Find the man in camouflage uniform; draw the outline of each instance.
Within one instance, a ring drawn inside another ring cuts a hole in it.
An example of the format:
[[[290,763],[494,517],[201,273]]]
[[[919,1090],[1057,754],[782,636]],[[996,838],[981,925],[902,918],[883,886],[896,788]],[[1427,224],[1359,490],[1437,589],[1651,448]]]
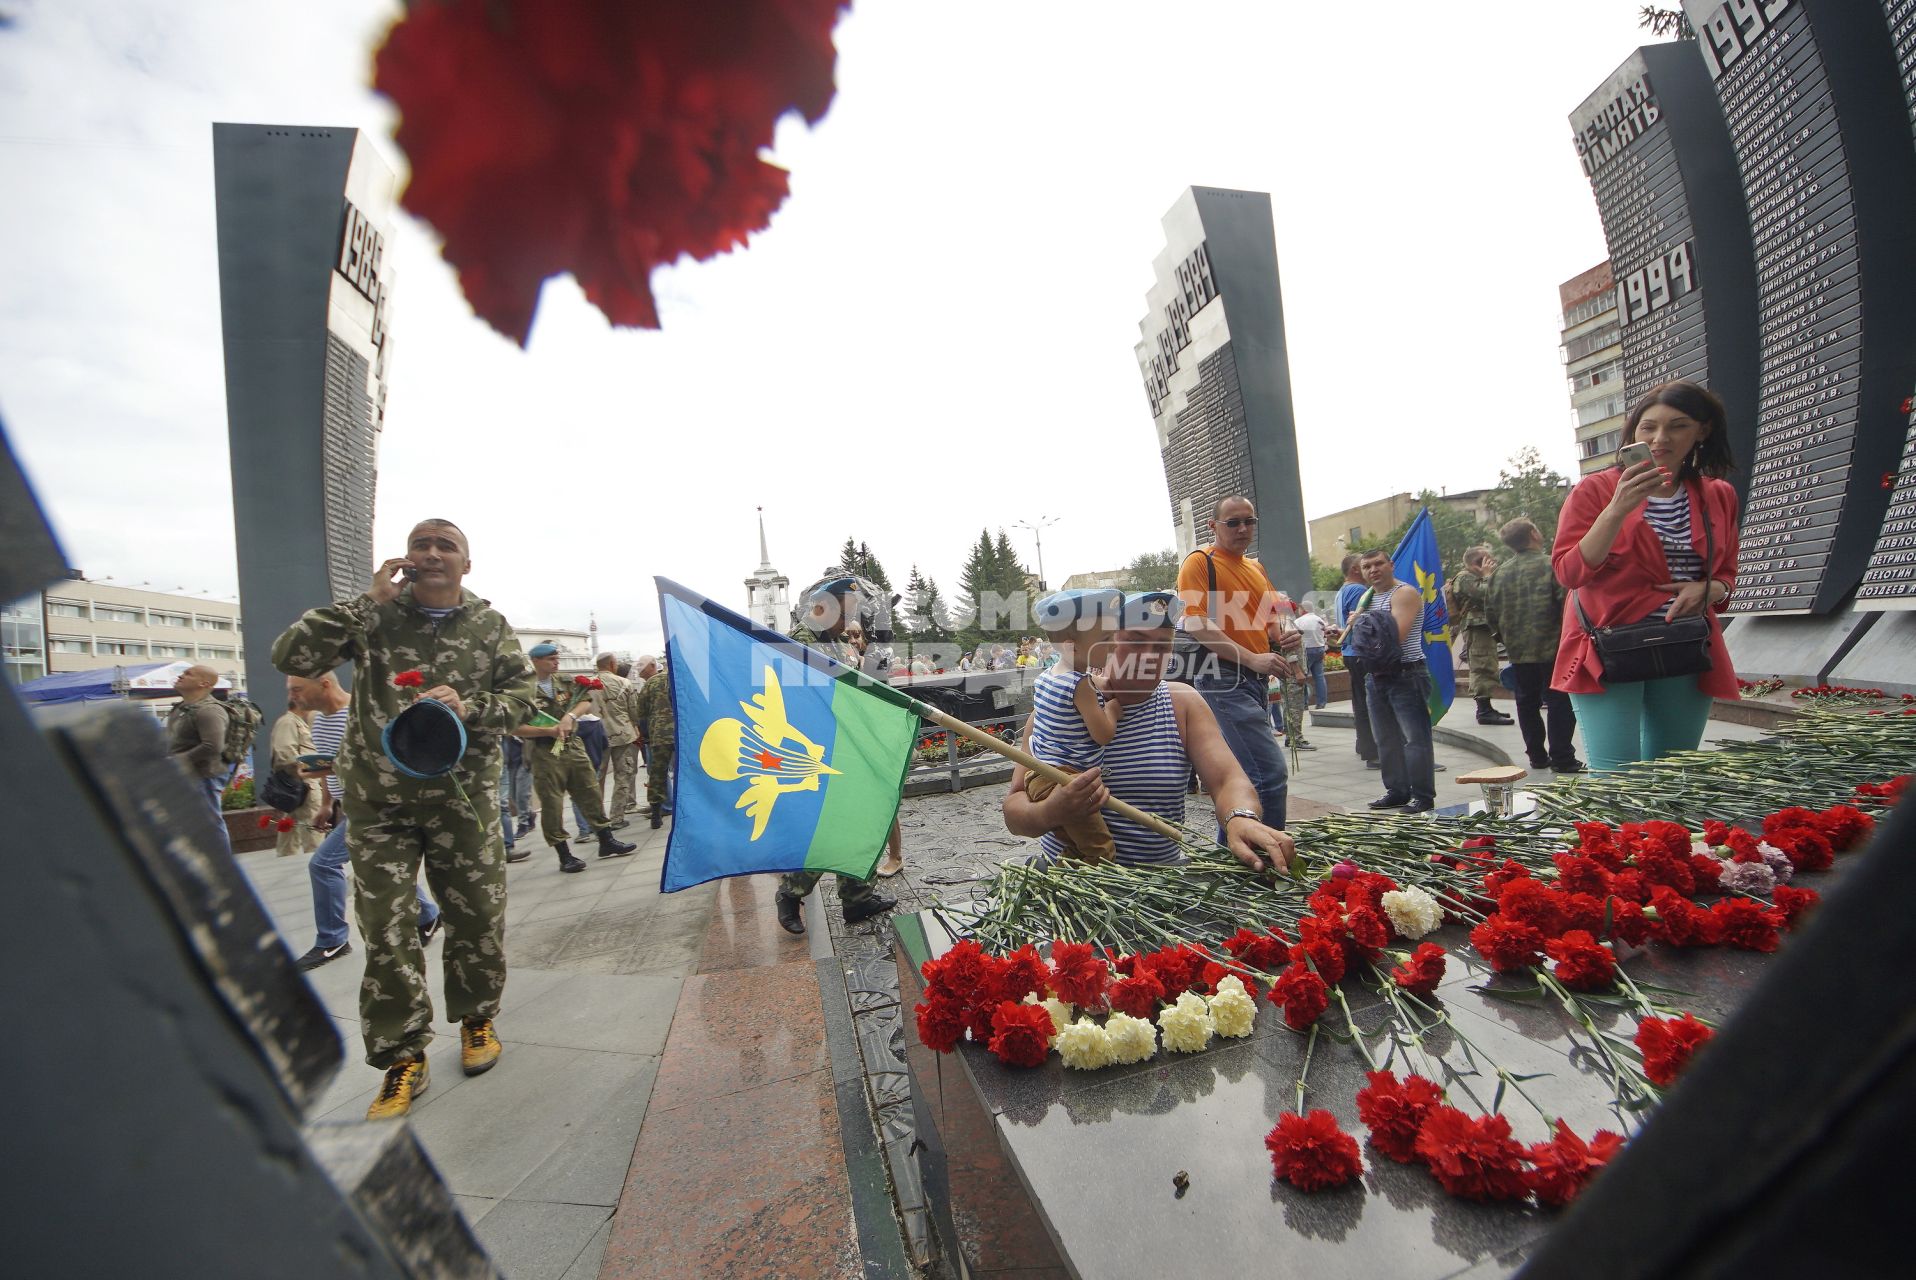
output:
[[[1485,600],[1486,619],[1510,656],[1516,696],[1517,718],[1531,768],[1576,774],[1585,768],[1574,752],[1575,711],[1567,694],[1549,688],[1560,639],[1565,593],[1542,546],[1540,532],[1530,520],[1520,518],[1505,524],[1499,535],[1512,553],[1491,579]]]
[[[531,703],[547,724],[527,724],[515,729],[532,764],[533,782],[539,803],[542,834],[557,853],[562,872],[583,872],[586,864],[572,855],[566,840],[563,812],[567,795],[596,835],[601,859],[629,855],[637,846],[617,840],[612,831],[612,820],[605,814],[599,776],[584,745],[576,733],[577,717],[592,709],[604,687],[597,677],[562,677],[556,674],[560,659],[557,647],[549,642],[534,645],[529,653],[536,676]]]
[[[354,665],[349,719],[333,766],[341,783],[357,915],[368,951],[360,1003],[368,1063],[387,1072],[383,1087],[367,1113],[370,1119],[404,1115],[430,1081],[425,1055],[432,1039],[433,1010],[427,986],[414,883],[421,865],[445,919],[445,1013],[462,1024],[462,1069],[471,1076],[492,1068],[501,1050],[493,1025],[506,977],[502,927],[506,896],[505,860],[496,802],[501,737],[528,716],[533,674],[506,619],[461,584],[471,565],[467,538],[454,524],[437,519],[422,521],[409,534],[407,556],[384,561],[365,594],[306,613],[273,644],[273,664],[286,674],[318,680],[346,661]],[[424,780],[401,773],[383,751],[383,731],[417,697],[434,699],[458,714],[468,734],[465,755],[449,774]],[[424,688],[396,686],[395,676],[417,671]]]
[[[849,574],[834,574],[810,589],[802,600],[802,618],[790,633],[791,638],[856,669],[861,658],[843,638],[847,627],[860,622],[858,580]],[[859,880],[837,873],[837,889],[845,922],[849,925],[886,912],[895,905],[895,900],[878,895],[871,880]],[[783,874],[775,900],[779,924],[792,934],[801,934],[806,930],[801,915],[802,902],[813,890],[823,872],[803,871]]]
[[[640,721],[637,710],[639,686],[619,673],[616,654],[604,653],[597,657],[597,677],[605,688],[594,697],[594,706],[601,718],[606,737],[605,769],[612,775],[614,787],[608,814],[617,828],[625,825],[625,815],[636,808],[636,780],[639,750]]]
[[[1485,593],[1498,565],[1487,546],[1477,546],[1466,551],[1463,566],[1450,583],[1452,625],[1465,640],[1469,670],[1469,694],[1475,699],[1477,723],[1508,726],[1513,720],[1492,706],[1491,698],[1500,687],[1496,640],[1486,620],[1484,610]]]
[[[647,779],[647,797],[650,828],[655,829],[662,827],[663,817],[670,813],[669,781],[674,761],[676,740],[675,716],[669,673],[660,670],[656,661],[647,655],[641,662],[639,673],[643,681],[638,698],[639,725],[646,743]]]

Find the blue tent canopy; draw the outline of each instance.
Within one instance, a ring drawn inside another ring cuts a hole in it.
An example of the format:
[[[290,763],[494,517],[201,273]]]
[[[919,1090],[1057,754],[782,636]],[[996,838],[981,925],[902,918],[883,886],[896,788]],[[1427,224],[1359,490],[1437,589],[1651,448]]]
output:
[[[172,696],[172,680],[190,664],[182,661],[133,664],[88,671],[53,674],[18,686],[17,693],[26,702],[52,704],[111,699],[123,696],[144,698]],[[125,694],[115,689],[115,682],[124,679]],[[228,682],[223,677],[217,687],[228,688]]]

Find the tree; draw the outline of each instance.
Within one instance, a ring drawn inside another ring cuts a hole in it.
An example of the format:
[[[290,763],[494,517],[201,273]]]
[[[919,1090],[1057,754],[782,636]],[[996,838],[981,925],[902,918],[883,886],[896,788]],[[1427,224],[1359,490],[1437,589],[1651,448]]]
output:
[[[1653,35],[1693,41],[1697,38],[1695,30],[1685,13],[1680,9],[1670,9],[1653,6],[1642,6],[1639,16],[1639,27],[1650,31]]]
[[[914,563],[911,570],[905,594],[904,611],[900,621],[906,624],[914,640],[921,643],[942,641],[950,638],[952,622],[939,588],[934,579],[924,576]]]
[[[1498,486],[1486,495],[1485,503],[1493,526],[1499,528],[1509,520],[1524,516],[1536,524],[1542,536],[1542,546],[1547,552],[1554,541],[1559,515],[1570,490],[1570,480],[1548,466],[1535,448],[1526,447],[1510,458],[1507,467],[1500,471]]]
[[[1312,560],[1311,566],[1313,590],[1328,591],[1334,592],[1339,590],[1345,581],[1345,576],[1341,570],[1334,566],[1327,566]]]
[[[852,573],[871,581],[888,592],[892,591],[892,585],[882,566],[867,544],[848,536],[839,553],[839,566]]]
[[[998,530],[992,552],[998,567],[998,590],[1008,598],[1028,590],[1029,571],[1019,560],[1016,552],[1010,543],[1005,531],[1002,527]]]
[[[981,529],[980,537],[970,552],[961,571],[958,610],[963,622],[957,629],[957,641],[966,651],[976,646],[986,633],[979,612],[987,596],[997,594],[998,567],[996,554],[988,532]]]
[[[1142,554],[1135,558],[1126,570],[1130,588],[1137,591],[1174,590],[1182,559],[1172,547],[1160,551]]]

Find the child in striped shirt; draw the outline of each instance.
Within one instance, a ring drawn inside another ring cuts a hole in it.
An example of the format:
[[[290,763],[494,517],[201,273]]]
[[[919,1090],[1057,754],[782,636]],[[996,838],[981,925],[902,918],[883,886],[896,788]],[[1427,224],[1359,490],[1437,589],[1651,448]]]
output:
[[[1119,702],[1103,700],[1098,688],[1093,661],[1109,651],[1123,594],[1113,589],[1060,591],[1038,604],[1038,623],[1054,634],[1061,661],[1036,679],[1030,752],[1041,761],[1074,775],[1101,764],[1103,748],[1115,738],[1123,709]],[[1060,827],[1056,833],[1071,856],[1093,863],[1114,860],[1115,852],[1110,832],[1101,816],[1095,812]],[[1034,771],[1027,776],[1026,791],[1033,802],[1041,802],[1061,784]]]

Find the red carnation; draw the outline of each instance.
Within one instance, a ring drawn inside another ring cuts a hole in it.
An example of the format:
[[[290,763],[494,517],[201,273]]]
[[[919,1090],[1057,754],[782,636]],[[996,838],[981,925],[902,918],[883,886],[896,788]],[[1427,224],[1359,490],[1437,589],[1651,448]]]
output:
[[[392,684],[398,688],[419,688],[424,686],[425,678],[422,672],[416,669],[404,671],[396,674],[392,677]]]
[[[1580,930],[1595,935],[1603,930],[1604,904],[1602,898],[1586,893],[1556,893],[1559,909],[1559,934],[1573,930]]]
[[[1271,971],[1281,968],[1288,960],[1288,946],[1286,940],[1276,932],[1255,933],[1247,929],[1241,928],[1224,943],[1225,949],[1241,962],[1254,968]]]
[[[264,830],[269,829],[273,823],[273,817],[269,814],[261,814],[257,824],[259,829]]]
[[[1199,981],[1206,957],[1193,950],[1179,945],[1171,945],[1139,957],[1138,966],[1141,971],[1149,971],[1155,975],[1164,988],[1168,1000],[1188,990]]]
[[[1725,842],[1732,852],[1734,860],[1741,862],[1762,861],[1762,851],[1758,848],[1759,843],[1754,835],[1739,826],[1730,830]]]
[[[1773,833],[1766,828],[1766,840],[1786,855],[1797,870],[1810,872],[1828,870],[1833,864],[1833,847],[1822,831],[1810,826],[1790,826],[1777,828]]]
[[[1523,1149],[1511,1138],[1509,1122],[1499,1114],[1474,1119],[1450,1105],[1435,1105],[1429,1110],[1413,1147],[1448,1194],[1482,1201],[1522,1198],[1526,1193],[1522,1176]]]
[[[1572,824],[1579,836],[1579,847],[1582,852],[1589,855],[1616,852],[1616,832],[1609,824],[1600,822],[1576,822]]]
[[[1307,940],[1291,947],[1290,958],[1293,964],[1303,964],[1307,958],[1318,974],[1327,982],[1340,982],[1347,972],[1344,946],[1337,937],[1311,936],[1307,935]],[[1307,927],[1312,923],[1307,919],[1302,925]]]
[[[1683,947],[1716,945],[1721,942],[1720,922],[1710,912],[1665,886],[1658,885],[1652,892],[1652,903],[1658,919],[1658,933],[1673,946]]]
[[[1640,946],[1654,936],[1654,926],[1638,903],[1630,900],[1612,897],[1606,901],[1606,908],[1612,917],[1609,936],[1633,946]]]
[[[1763,821],[1763,830],[1766,837],[1775,832],[1794,827],[1817,829],[1820,824],[1820,814],[1800,806],[1790,806],[1768,815]]]
[[[1498,868],[1486,873],[1483,878],[1484,891],[1493,898],[1498,897],[1507,885],[1517,880],[1530,878],[1529,868],[1507,858]]]
[[[1689,859],[1697,893],[1713,893],[1718,891],[1723,864],[1719,859],[1708,855],[1692,854]]]
[[[1050,1039],[1054,1032],[1054,1025],[1050,1014],[1043,1005],[1015,1003],[1007,1001],[999,1004],[992,1018],[993,1031],[989,1043],[990,1051],[1008,1066],[1037,1067],[1043,1064],[1048,1053]]]
[[[581,687],[592,687],[595,682],[593,678],[587,675],[576,675],[574,679],[575,684]]]
[[[1772,892],[1773,906],[1782,913],[1787,928],[1793,932],[1802,920],[1820,903],[1820,894],[1814,889],[1800,889],[1785,885],[1779,885]]]
[[[1388,944],[1391,934],[1390,927],[1385,918],[1377,909],[1370,907],[1359,907],[1351,909],[1346,918],[1346,923],[1352,943],[1370,960],[1374,961],[1380,958],[1384,947]]]
[[[928,985],[960,1001],[967,1000],[976,989],[985,971],[985,962],[988,958],[975,940],[967,938],[958,941],[941,957],[925,961],[921,966],[921,973]]]
[[[290,816],[283,816],[274,824],[276,830],[281,833],[291,832],[295,829],[296,823],[294,818]]]
[[[1399,988],[1413,995],[1428,996],[1433,995],[1444,975],[1447,963],[1447,954],[1443,948],[1433,943],[1421,943],[1406,961],[1391,969],[1391,979]]]
[[[1270,1002],[1283,1008],[1286,1023],[1292,1030],[1303,1031],[1310,1027],[1328,1008],[1329,1000],[1328,986],[1323,979],[1300,963],[1294,963],[1285,970],[1268,995]]]
[[[1274,1174],[1305,1192],[1346,1184],[1361,1173],[1361,1155],[1355,1139],[1342,1131],[1332,1113],[1322,1109],[1315,1109],[1305,1115],[1285,1113],[1266,1137],[1265,1144],[1270,1152]]]
[[[1657,1087],[1668,1087],[1686,1067],[1694,1053],[1714,1035],[1713,1030],[1687,1013],[1678,1018],[1645,1018],[1638,1027],[1634,1042],[1643,1058],[1644,1074]]]
[[[1148,970],[1131,976],[1122,978],[1111,986],[1108,997],[1110,1008],[1140,1019],[1151,1020],[1155,1015],[1160,1003],[1166,999],[1166,992],[1155,974]]]
[[[1609,949],[1598,943],[1590,933],[1582,930],[1572,930],[1546,943],[1546,951],[1555,963],[1553,971],[1560,982],[1574,990],[1594,991],[1608,987],[1614,982],[1615,960]]]
[[[1642,850],[1635,857],[1635,866],[1651,885],[1662,885],[1686,896],[1692,896],[1696,890],[1695,876],[1687,852],[1680,857],[1657,850]]]
[[[926,1004],[915,1005],[916,1023],[921,1042],[927,1047],[941,1053],[951,1052],[966,1030],[967,1024],[963,1008],[949,999],[935,997]]]
[[[1560,898],[1546,886],[1534,879],[1519,879],[1505,886],[1498,896],[1499,914],[1516,923],[1530,926],[1551,937],[1562,929]]]
[[[1494,971],[1502,973],[1517,972],[1541,961],[1544,935],[1537,928],[1511,921],[1499,914],[1493,914],[1470,932],[1470,943],[1490,964]]]
[[[1556,853],[1552,858],[1559,871],[1557,884],[1565,893],[1583,893],[1601,897],[1608,892],[1614,874],[1589,857],[1568,853]]]
[[[1102,1006],[1109,973],[1106,963],[1089,943],[1054,942],[1051,951],[1052,973],[1050,979],[1051,989],[1061,1001],[1077,1006],[1095,1008]]]
[[[1823,811],[1819,816],[1822,832],[1836,852],[1845,852],[1854,847],[1870,834],[1874,825],[1874,818],[1852,806],[1839,804]]]
[[[1714,847],[1725,845],[1728,839],[1729,825],[1719,820],[1711,819],[1704,822],[1702,830],[1702,838],[1704,842]]]
[[[1724,944],[1739,949],[1773,953],[1778,944],[1778,931],[1786,921],[1782,913],[1749,898],[1723,898],[1713,904],[1710,913],[1717,923],[1719,936]]]
[[[1004,957],[996,975],[997,994],[1002,1000],[1021,1001],[1028,995],[1043,995],[1047,987],[1048,972],[1044,959],[1032,945],[1026,944]]]
[[[1391,1160],[1409,1164],[1416,1159],[1415,1146],[1418,1135],[1431,1108],[1441,1103],[1443,1095],[1440,1087],[1426,1078],[1411,1074],[1400,1084],[1392,1071],[1368,1072],[1369,1084],[1355,1095],[1359,1118],[1367,1126],[1372,1146]]]
[[[1613,875],[1610,884],[1610,893],[1615,897],[1639,904],[1650,901],[1650,883],[1635,869],[1626,869]]]
[[[1640,849],[1661,852],[1673,857],[1684,857],[1688,855],[1693,845],[1692,835],[1688,829],[1677,823],[1658,820],[1653,820],[1638,824],[1625,824],[1626,842],[1633,833],[1640,844]]]
[[[1561,1206],[1570,1203],[1582,1189],[1623,1147],[1624,1139],[1615,1132],[1600,1130],[1587,1143],[1559,1119],[1552,1141],[1532,1145],[1528,1150],[1532,1168],[1524,1173],[1524,1184],[1542,1205]]]
[[[761,158],[780,118],[793,111],[816,124],[834,95],[832,32],[844,0],[712,5],[633,4],[610,0],[548,5],[531,0],[465,0],[411,5],[375,55],[374,86],[400,109],[396,137],[411,167],[405,207],[434,227],[475,311],[501,333],[524,345],[544,278],[569,272],[614,325],[659,327],[649,279],[654,269],[686,256],[703,260],[736,247],[765,226],[788,192],[787,173]]]

